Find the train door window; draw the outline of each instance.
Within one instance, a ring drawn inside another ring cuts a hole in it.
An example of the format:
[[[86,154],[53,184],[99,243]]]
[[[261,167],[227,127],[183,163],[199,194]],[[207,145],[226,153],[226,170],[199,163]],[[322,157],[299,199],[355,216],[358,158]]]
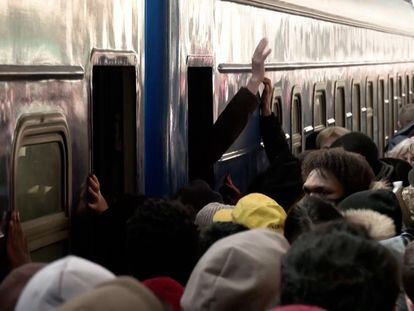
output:
[[[394,79],[395,78],[391,77],[389,79],[389,120],[390,128],[389,137],[393,137],[395,127],[394,123],[395,117],[395,108],[397,104],[396,103],[398,98],[395,94]]]
[[[283,103],[283,99],[282,89],[279,87],[274,87],[273,100],[273,104],[272,111],[278,119],[281,125],[283,124],[283,109],[282,111]]]
[[[15,144],[13,160],[13,208],[20,212],[23,228],[28,240],[29,249],[36,260],[54,259],[62,256],[67,252],[68,240],[68,221],[67,217],[70,199],[70,147],[68,143],[68,131],[65,119],[61,114],[39,114],[23,116],[19,121],[17,128],[17,136]]]
[[[136,94],[136,71],[135,66],[119,66],[115,64],[111,65],[94,65],[92,73],[92,94],[93,98],[92,109],[92,135],[93,139],[92,164],[94,173],[98,176],[102,189],[109,201],[114,202],[120,196],[127,193],[134,194],[137,190],[137,125],[136,111],[137,107]]]
[[[291,132],[292,150],[293,154],[298,155],[302,150],[302,103],[301,92],[300,88],[296,87],[292,91],[291,106]]]
[[[360,131],[361,127],[360,120],[361,122],[361,90],[360,83],[353,82],[352,87],[352,103],[353,123],[353,130],[356,131]]]
[[[325,128],[326,126],[326,94],[325,85],[323,84],[315,84],[314,90],[313,101],[313,120],[314,132],[318,132]]]
[[[365,119],[366,133],[370,138],[374,139],[374,119],[373,114],[375,101],[374,94],[374,82],[367,79],[366,84],[366,99],[365,103],[366,107],[364,112],[361,113],[365,114]],[[378,144],[377,140],[376,143]]]
[[[410,79],[411,81],[410,85],[409,98],[409,103],[414,103],[414,75],[411,75]]]
[[[378,110],[377,114],[378,122],[378,136],[377,134],[378,140],[378,148],[381,154],[383,153],[384,147],[386,143],[385,140],[388,127],[389,126],[385,123],[387,122],[386,114],[387,105],[385,101],[385,83],[384,79],[380,78],[378,81]]]
[[[335,106],[335,123],[337,126],[344,127],[346,126],[346,120],[345,113],[346,109],[345,102],[345,87],[344,83],[336,82],[335,91],[335,100],[334,98]]]
[[[188,67],[187,75],[188,87],[188,161],[189,179],[203,179],[212,185],[214,180],[214,172],[212,163],[208,168],[204,160],[205,154],[205,143],[209,138],[210,133],[213,123],[213,88],[212,67]]]

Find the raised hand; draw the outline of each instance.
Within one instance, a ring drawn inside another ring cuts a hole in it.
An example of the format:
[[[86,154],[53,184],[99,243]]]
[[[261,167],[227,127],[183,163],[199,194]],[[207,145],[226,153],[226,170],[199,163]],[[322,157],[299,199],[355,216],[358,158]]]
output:
[[[88,207],[99,214],[103,213],[104,211],[108,209],[108,205],[105,199],[102,195],[100,191],[100,184],[98,178],[94,175],[92,175],[88,177],[88,188],[89,198]]]
[[[23,232],[20,221],[20,214],[16,211],[12,211],[10,219],[8,226],[7,247],[7,255],[11,268],[14,269],[24,264],[31,262],[30,252],[29,252],[26,239]]]
[[[262,83],[264,79],[265,72],[265,68],[264,64],[266,59],[272,51],[268,46],[268,40],[264,37],[259,43],[256,48],[253,55],[252,60],[252,76],[249,81],[247,87],[253,94],[257,93],[260,83]]]
[[[264,85],[264,89],[261,98],[261,104],[262,116],[270,116],[272,112],[272,105],[273,89],[271,80],[265,77],[263,81]]]

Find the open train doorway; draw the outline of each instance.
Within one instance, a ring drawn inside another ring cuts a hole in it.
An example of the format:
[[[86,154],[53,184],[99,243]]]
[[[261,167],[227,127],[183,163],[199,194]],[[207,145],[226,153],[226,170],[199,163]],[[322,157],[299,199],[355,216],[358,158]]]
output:
[[[138,190],[137,152],[137,118],[136,73],[135,66],[113,65],[94,65],[92,75],[92,150],[91,161],[92,171],[99,179],[101,186],[101,191],[109,202],[114,203],[124,194],[135,194]]]

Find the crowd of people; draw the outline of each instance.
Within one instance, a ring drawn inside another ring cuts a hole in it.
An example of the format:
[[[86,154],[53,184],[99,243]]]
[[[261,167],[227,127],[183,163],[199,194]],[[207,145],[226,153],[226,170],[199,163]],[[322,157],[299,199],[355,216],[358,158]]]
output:
[[[367,135],[338,127],[330,127],[319,133],[314,150],[304,152],[298,156],[292,154],[277,116],[272,111],[272,83],[265,76],[264,63],[270,51],[264,38],[256,48],[252,60],[252,75],[246,87],[241,89],[229,103],[214,125],[207,142],[204,162],[199,165],[199,180],[190,181],[171,198],[154,198],[127,194],[113,202],[107,202],[96,175],[89,176],[87,182],[88,200],[87,205],[95,220],[94,256],[87,259],[71,255],[50,263],[31,262],[17,210],[11,213],[8,233],[7,252],[11,270],[0,285],[0,309],[5,311],[92,310],[159,310],[184,311],[259,310],[302,311],[330,310],[334,311],[357,310],[414,310],[414,180],[413,159],[414,104],[407,104],[400,113],[399,130],[389,143],[385,158],[380,158],[377,146]],[[228,175],[219,192],[206,182],[209,166],[220,157],[238,136],[257,107],[261,110],[260,127],[269,166],[253,180],[246,193],[241,193]],[[262,83],[265,87],[260,97],[256,96]]]

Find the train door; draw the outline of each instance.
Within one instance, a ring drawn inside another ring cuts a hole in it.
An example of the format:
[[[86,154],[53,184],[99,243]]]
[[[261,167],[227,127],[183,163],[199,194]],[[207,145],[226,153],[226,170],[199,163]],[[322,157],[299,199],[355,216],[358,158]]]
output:
[[[213,186],[214,182],[214,167],[212,163],[207,167],[204,159],[205,153],[205,143],[210,137],[213,124],[213,77],[212,58],[208,58],[203,61],[197,61],[194,57],[189,59],[189,65],[187,71],[188,93],[188,127],[187,131],[188,139],[188,176],[189,180],[202,179]]]
[[[142,131],[139,120],[137,100],[136,57],[134,53],[93,50],[92,57],[92,83],[91,128],[92,141],[91,160],[92,172],[97,175],[101,185],[101,190],[109,202],[116,202],[118,198],[125,194],[136,194],[141,187],[142,171],[138,169],[141,151],[138,136],[142,135]]]

